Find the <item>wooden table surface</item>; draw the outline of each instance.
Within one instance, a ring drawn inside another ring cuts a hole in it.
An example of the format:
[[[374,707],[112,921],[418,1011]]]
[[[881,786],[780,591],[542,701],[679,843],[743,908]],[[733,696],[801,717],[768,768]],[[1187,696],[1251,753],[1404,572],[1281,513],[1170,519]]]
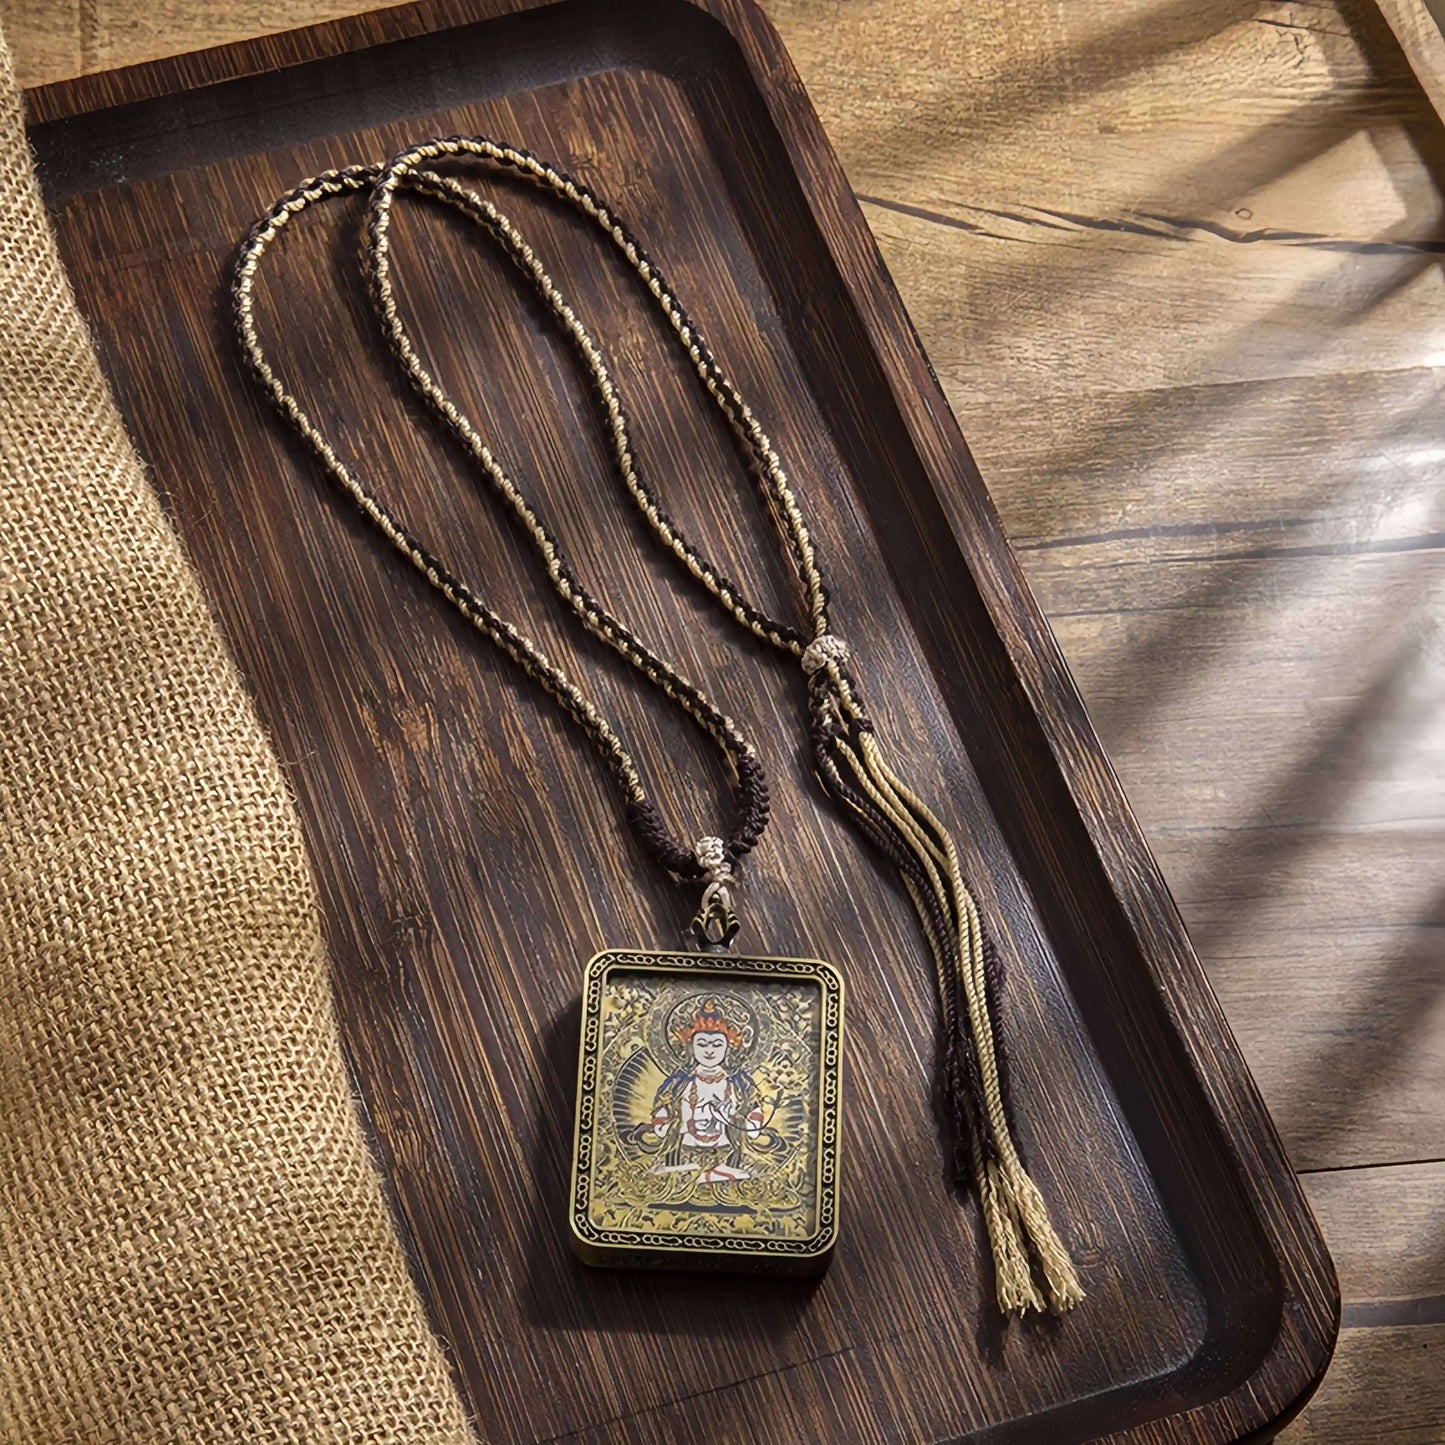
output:
[[[1436,1445],[1445,1440],[1445,782],[1445,487],[1444,133],[1377,10],[1363,0],[1271,4],[1247,0],[768,0],[775,20],[836,146],[1268,1102],[1336,1257],[1346,1305],[1336,1363],[1286,1441]],[[0,0],[0,14],[26,85],[312,22],[359,8],[344,0]]]

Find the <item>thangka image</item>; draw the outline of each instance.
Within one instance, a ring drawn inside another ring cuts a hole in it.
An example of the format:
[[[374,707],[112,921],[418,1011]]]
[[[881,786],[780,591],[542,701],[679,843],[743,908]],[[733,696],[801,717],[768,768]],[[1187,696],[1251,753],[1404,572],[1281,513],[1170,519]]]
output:
[[[818,1226],[812,1153],[817,1147],[820,1003],[818,987],[803,981],[729,981],[727,988],[698,990],[697,982],[666,982],[641,973],[611,980],[603,1010],[600,1090],[605,1116],[592,1193],[594,1222],[598,1227],[807,1238]]]

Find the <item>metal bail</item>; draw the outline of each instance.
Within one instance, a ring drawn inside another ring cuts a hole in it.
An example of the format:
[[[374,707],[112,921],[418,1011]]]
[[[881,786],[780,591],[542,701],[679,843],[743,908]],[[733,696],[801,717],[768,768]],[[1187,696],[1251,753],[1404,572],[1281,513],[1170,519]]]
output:
[[[707,881],[699,909],[692,922],[693,942],[700,951],[711,953],[728,951],[741,926],[732,907],[733,868],[723,839],[709,835],[698,839],[693,846],[693,852],[703,876]]]
[[[730,891],[725,885],[709,882],[698,911],[692,922],[693,943],[700,951],[706,953],[729,952],[740,927],[740,922],[731,905]]]

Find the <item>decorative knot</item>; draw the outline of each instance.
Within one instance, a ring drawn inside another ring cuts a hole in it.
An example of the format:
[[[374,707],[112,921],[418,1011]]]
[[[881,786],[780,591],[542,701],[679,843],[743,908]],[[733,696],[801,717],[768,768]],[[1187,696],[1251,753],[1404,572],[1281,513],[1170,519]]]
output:
[[[811,675],[832,664],[844,664],[851,654],[847,642],[837,635],[825,633],[812,640],[801,653],[800,659],[804,672]]]
[[[711,835],[698,838],[693,847],[693,853],[707,881],[711,884],[725,883],[731,879],[732,866],[727,857],[725,840]]]

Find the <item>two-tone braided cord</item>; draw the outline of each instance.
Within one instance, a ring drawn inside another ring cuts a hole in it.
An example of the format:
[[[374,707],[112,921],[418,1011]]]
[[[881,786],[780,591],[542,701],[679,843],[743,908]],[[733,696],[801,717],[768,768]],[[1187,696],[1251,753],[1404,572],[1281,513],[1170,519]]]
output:
[[[668,831],[647,792],[638,767],[613,725],[573,679],[525,634],[491,608],[412,533],[336,450],[272,365],[259,337],[255,316],[255,284],[262,258],[289,224],[311,206],[373,186],[382,172],[378,166],[351,166],[314,176],[283,197],[253,226],[238,254],[232,277],[233,315],[244,358],[272,403],[313,451],[322,466],[401,554],[496,647],[547,692],[586,736],[621,790],[627,818],[648,851],[667,869],[682,878],[706,878],[711,885],[760,840],[769,816],[766,777],[749,740],[693,684],[649,650],[582,586],[557,540],[524,493],[484,447],[486,474],[520,520],[523,530],[542,559],[554,587],[588,630],[604,641],[683,709],[726,754],[734,772],[738,815],[732,830],[722,841],[725,857],[721,866],[698,856],[713,852],[711,835],[688,848]]]
[[[977,1184],[996,1268],[996,1293],[1003,1310],[1068,1309],[1084,1295],[1066,1250],[1016,1149],[1004,1098],[1001,1047],[996,1038],[997,962],[947,828],[885,761],[850,668],[848,646],[830,630],[828,594],[810,531],[775,447],[661,272],[616,213],[584,184],[522,148],[480,137],[452,136],[415,144],[382,168],[354,168],[312,181],[370,190],[364,256],[371,299],[390,349],[417,393],[476,463],[531,536],[552,584],[584,622],[729,747],[710,716],[697,710],[699,695],[587,596],[535,508],[498,463],[478,431],[427,368],[399,316],[390,241],[395,198],[407,190],[455,208],[495,242],[541,298],[579,358],[600,406],[619,478],[659,544],[739,625],[800,661],[807,678],[811,738],[820,779],[871,841],[897,866],[919,915],[936,967],[947,1107],[961,1174]],[[732,433],[795,572],[808,620],[802,630],[756,607],[669,515],[637,465],[623,402],[597,344],[515,225],[489,201],[430,165],[459,160],[495,165],[558,197],[591,219],[624,257],[658,307]],[[642,794],[636,768],[602,720],[599,750],[630,789]],[[629,802],[629,817],[644,836],[661,829],[654,810]],[[238,286],[238,318],[252,366],[264,383],[252,332],[249,346]],[[523,666],[567,706],[551,674],[523,659]],[[727,888],[727,875],[704,870],[712,889]],[[295,414],[271,385],[273,397],[295,424]],[[305,187],[273,208],[272,217],[306,191]],[[652,840],[654,855],[672,856]]]

